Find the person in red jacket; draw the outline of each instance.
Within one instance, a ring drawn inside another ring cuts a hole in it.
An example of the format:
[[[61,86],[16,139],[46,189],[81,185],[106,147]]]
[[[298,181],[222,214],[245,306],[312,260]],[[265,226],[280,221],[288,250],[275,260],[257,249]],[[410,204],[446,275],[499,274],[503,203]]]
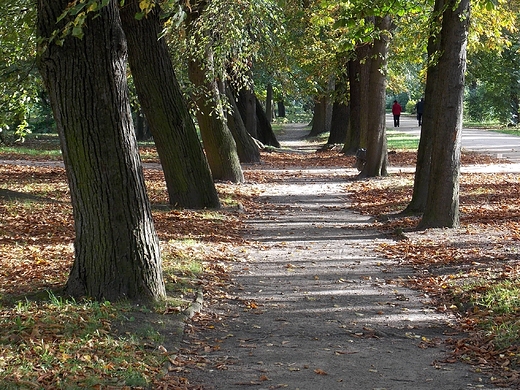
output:
[[[396,101],[395,99],[392,108],[392,112],[394,120],[394,127],[399,127],[400,121],[400,116],[402,109],[401,105]]]

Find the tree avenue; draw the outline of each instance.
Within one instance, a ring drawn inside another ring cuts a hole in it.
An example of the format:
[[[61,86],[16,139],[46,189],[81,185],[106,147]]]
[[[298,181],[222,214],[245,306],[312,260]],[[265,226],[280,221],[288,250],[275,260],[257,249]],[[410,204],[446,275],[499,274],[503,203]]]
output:
[[[56,24],[57,20],[67,6],[68,0],[39,0],[37,4],[38,16],[38,34],[43,43],[39,67],[50,97],[60,139],[72,200],[76,236],[75,243],[75,260],[66,287],[66,292],[76,297],[87,296],[97,299],[109,299],[156,300],[165,297],[158,238],[153,223],[131,118],[126,80],[126,44],[119,16],[118,1],[112,0],[93,17],[89,15],[82,39],[69,36],[59,45],[49,40],[55,29],[63,26],[67,18]]]

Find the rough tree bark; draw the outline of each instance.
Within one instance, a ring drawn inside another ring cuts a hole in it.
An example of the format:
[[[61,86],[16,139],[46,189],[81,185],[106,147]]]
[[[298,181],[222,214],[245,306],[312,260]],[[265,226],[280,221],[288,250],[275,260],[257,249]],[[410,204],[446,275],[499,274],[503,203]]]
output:
[[[237,105],[243,121],[246,128],[249,134],[254,138],[259,139],[257,123],[256,110],[256,99],[255,95],[253,91],[247,88],[243,88],[238,91],[238,101]]]
[[[422,214],[425,210],[428,193],[432,154],[432,148],[433,136],[436,130],[436,118],[438,114],[435,113],[436,105],[432,105],[424,111],[423,116],[417,158],[412,198],[406,209],[400,214]],[[428,45],[428,63],[427,76],[430,81],[426,83],[425,94],[428,100],[435,99],[436,89],[438,82],[431,82],[439,78],[437,56],[440,49],[440,29],[442,12],[432,12]],[[439,11],[443,6],[439,3],[445,3],[445,0],[436,0],[434,8]]]
[[[344,146],[342,152],[348,155],[355,155],[357,151],[360,147],[366,147],[366,140],[368,116],[368,102],[369,68],[370,62],[368,58],[370,50],[370,45],[364,45],[356,48],[356,57],[348,63],[348,72],[350,95],[350,111],[349,126]]]
[[[348,63],[335,83],[335,92],[334,94],[335,98],[332,109],[332,115],[330,132],[327,144],[344,144],[346,140],[349,124],[350,108],[347,103],[348,99]]]
[[[260,151],[258,145],[247,131],[238,107],[236,103],[236,99],[230,87],[226,84],[225,88],[226,95],[233,111],[227,114],[227,118],[228,126],[235,140],[237,147],[237,151],[241,163],[256,163],[260,162]]]
[[[362,177],[374,177],[387,175],[387,160],[386,127],[385,107],[386,103],[386,67],[389,36],[389,31],[391,24],[391,19],[388,15],[384,17],[375,17],[374,23],[376,30],[380,32],[380,36],[373,41],[370,65],[369,102],[370,111],[368,117],[366,162],[359,176]]]
[[[221,94],[217,79],[207,79],[206,70],[213,71],[213,53],[211,47],[205,44],[204,61],[199,58],[190,59],[188,67],[188,72],[190,80],[198,90],[194,98],[197,108],[197,120],[207,157],[214,179],[242,183],[244,179],[237,151],[237,147],[227,123],[222,107]],[[186,24],[188,37],[194,37],[198,42],[195,23],[202,13],[206,5],[206,1],[202,1],[190,8],[185,8],[187,13]]]
[[[201,145],[192,119],[176,78],[166,43],[164,38],[158,39],[163,27],[160,18],[160,9],[158,5],[142,19],[138,20],[134,17],[140,11],[139,0],[126,1],[120,11],[123,28],[127,39],[129,62],[141,106],[149,123],[163,169],[169,196],[169,201],[172,206],[184,208],[218,208],[220,204],[208,164]]]
[[[42,76],[49,94],[60,139],[72,200],[76,236],[75,243],[75,259],[65,291],[75,297],[89,296],[98,299],[156,300],[165,297],[158,238],[154,228],[131,116],[126,79],[126,45],[119,18],[118,1],[112,0],[107,6],[100,9],[95,18],[89,16],[82,40],[70,36],[65,39],[62,46],[51,43],[43,47],[39,65]],[[39,0],[37,4],[38,16],[38,33],[44,45],[55,29],[62,27],[65,20],[57,24],[57,19],[68,5],[69,0]]]
[[[429,105],[427,110],[434,109],[435,131],[433,135],[432,148],[431,168],[427,201],[423,217],[419,224],[419,229],[435,227],[457,227],[459,223],[459,192],[460,158],[464,80],[466,65],[466,49],[470,4],[470,0],[449,0],[445,2],[437,1],[435,7],[434,12],[442,12],[442,25],[440,33],[439,54],[436,73],[438,77],[430,79],[427,74],[427,83],[437,83],[434,96],[425,97],[425,103]]]
[[[260,141],[265,145],[274,146],[272,147],[279,148],[280,144],[277,139],[272,127],[262,106],[259,99],[258,99],[255,94],[256,108],[257,128]]]

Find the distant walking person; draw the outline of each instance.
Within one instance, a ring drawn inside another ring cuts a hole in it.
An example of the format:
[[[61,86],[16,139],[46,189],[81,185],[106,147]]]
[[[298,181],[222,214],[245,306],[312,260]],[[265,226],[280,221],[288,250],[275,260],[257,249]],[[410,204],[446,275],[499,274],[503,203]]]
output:
[[[422,126],[422,118],[424,110],[424,98],[421,98],[417,103],[415,109],[416,107],[417,118],[419,127]]]
[[[399,127],[400,123],[400,116],[402,109],[401,105],[396,101],[395,99],[392,108],[392,112],[394,120],[394,127]]]

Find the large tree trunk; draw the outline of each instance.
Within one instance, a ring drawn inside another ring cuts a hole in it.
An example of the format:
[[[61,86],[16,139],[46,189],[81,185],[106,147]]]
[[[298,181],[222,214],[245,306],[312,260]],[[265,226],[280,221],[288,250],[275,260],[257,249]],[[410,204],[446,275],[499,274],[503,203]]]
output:
[[[88,16],[83,38],[66,37],[62,46],[51,43],[42,51],[40,70],[50,97],[59,135],[72,198],[76,237],[75,242],[75,259],[66,287],[68,293],[77,297],[88,296],[98,299],[120,299],[153,300],[165,297],[158,238],[154,228],[131,117],[126,80],[126,45],[119,18],[118,1],[112,0],[108,6],[101,8],[95,17]],[[49,38],[55,29],[62,27],[66,19],[56,25],[57,19],[68,5],[69,0],[38,0],[38,31],[40,38]]]
[[[243,121],[246,128],[249,134],[254,138],[259,139],[257,126],[256,107],[256,97],[253,91],[247,88],[243,88],[238,91],[238,101],[237,105]]]
[[[259,139],[264,145],[272,146],[276,148],[280,148],[280,144],[277,139],[275,134],[264,110],[258,98],[255,95],[256,107],[257,128]]]
[[[330,133],[327,143],[330,144],[345,144],[346,139],[349,126],[350,106],[346,103],[348,100],[348,70],[345,66],[344,70],[335,82],[335,89],[334,93],[335,99],[332,108],[332,113]]]
[[[191,82],[195,85],[204,89],[208,92],[195,96],[195,101],[197,105],[197,119],[204,146],[208,160],[214,179],[240,183],[244,181],[243,173],[240,164],[236,143],[229,128],[228,127],[220,104],[214,103],[221,99],[220,92],[216,81],[207,81],[205,73],[202,69],[202,63],[197,60],[191,60],[189,66],[189,75]],[[211,61],[211,55],[207,58]]]
[[[350,111],[349,126],[344,146],[342,152],[348,155],[355,155],[357,151],[360,147],[366,147],[366,140],[368,116],[368,102],[369,66],[370,62],[368,58],[370,51],[370,45],[364,45],[356,48],[356,58],[350,61],[348,67],[348,72],[350,95]]]
[[[435,115],[435,131],[433,135],[431,169],[427,202],[419,228],[442,227],[457,227],[459,223],[459,192],[460,156],[464,83],[464,77],[466,65],[466,48],[469,19],[469,0],[450,0],[446,2],[436,2],[436,6],[443,7],[434,9],[434,12],[442,12],[442,26],[440,34],[440,54],[437,65],[437,77],[430,79],[428,73],[427,84],[432,82],[437,83],[434,96],[424,101],[427,106],[425,112],[433,108]]]
[[[414,185],[412,199],[402,214],[422,214],[425,210],[428,194],[431,167],[433,135],[436,133],[436,119],[439,114],[435,112],[437,105],[432,105],[424,110],[419,143],[414,181]],[[440,49],[440,39],[439,32],[442,15],[438,12],[433,12],[430,27],[430,36],[428,42],[428,61],[427,80],[438,80],[439,76],[438,62],[435,59]],[[439,86],[437,81],[426,83],[425,94],[427,100],[432,101],[436,98],[436,88]],[[442,5],[436,3],[445,3],[445,0],[436,0],[435,9],[442,9]]]
[[[330,133],[327,143],[330,144],[343,144],[346,138],[349,125],[349,119],[350,109],[348,105],[345,103],[334,102],[333,107],[331,126]]]
[[[134,17],[140,11],[139,0],[126,1],[120,11],[123,26],[128,44],[129,61],[140,103],[149,123],[163,169],[169,196],[169,201],[172,206],[184,208],[218,208],[220,204],[208,164],[201,145],[192,119],[176,78],[166,43],[164,38],[158,39],[163,27],[159,18],[160,10],[158,5],[144,18],[138,20]]]
[[[212,48],[204,43],[198,42],[199,45],[206,45],[204,61],[193,59],[189,60],[188,71],[190,81],[194,84],[198,91],[194,98],[197,108],[197,119],[206,154],[214,179],[242,183],[244,179],[237,151],[237,147],[227,123],[222,107],[221,94],[217,79],[207,79],[206,70],[212,72],[214,64]],[[196,20],[203,11],[206,4],[204,1],[191,8],[186,8],[188,15],[186,22],[188,36],[197,39],[198,35],[194,30]]]
[[[323,133],[330,131],[330,121],[328,121],[327,114],[328,112],[327,107],[329,104],[329,99],[325,97],[322,97],[315,101],[314,107],[314,111],[312,121],[312,125],[310,133],[309,132],[308,137],[315,137]]]
[[[374,177],[387,175],[387,155],[386,132],[386,120],[385,109],[386,101],[385,97],[386,89],[386,67],[389,36],[389,31],[391,24],[391,18],[388,16],[382,18],[376,17],[374,22],[376,30],[380,32],[379,38],[375,39],[372,48],[372,58],[370,62],[369,104],[370,110],[368,120],[368,124],[366,162],[359,176],[362,177]]]
[[[237,151],[241,163],[256,163],[260,162],[260,151],[258,145],[247,131],[238,107],[236,103],[236,99],[229,85],[225,85],[225,91],[233,112],[227,114],[228,126],[235,140],[237,147]]]

